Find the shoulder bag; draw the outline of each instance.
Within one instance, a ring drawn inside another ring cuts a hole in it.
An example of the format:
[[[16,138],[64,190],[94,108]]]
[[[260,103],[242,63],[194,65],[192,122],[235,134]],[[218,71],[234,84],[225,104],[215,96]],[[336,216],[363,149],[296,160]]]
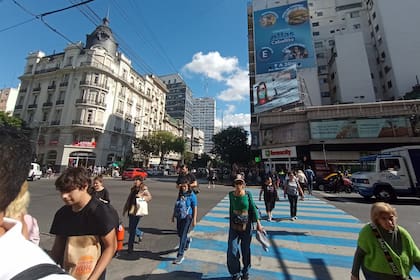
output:
[[[136,203],[137,207],[136,216],[147,216],[148,214],[148,205],[147,201],[142,198],[136,198]]]

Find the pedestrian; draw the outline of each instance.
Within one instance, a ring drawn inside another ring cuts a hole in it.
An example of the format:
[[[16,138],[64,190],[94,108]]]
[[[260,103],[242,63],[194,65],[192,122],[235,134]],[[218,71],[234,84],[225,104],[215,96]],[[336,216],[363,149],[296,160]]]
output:
[[[358,280],[361,268],[366,280],[385,279],[383,280],[394,279],[412,279],[409,274],[413,266],[416,266],[417,270],[420,271],[420,252],[414,241],[408,231],[397,224],[397,210],[388,203],[378,202],[372,205],[370,213],[371,222],[367,224],[361,229],[358,239],[357,248],[354,257],[351,275],[351,280]]]
[[[33,152],[31,148],[31,142],[23,130],[2,124],[0,124],[0,228],[0,261],[1,265],[0,274],[0,279],[11,279],[21,277],[18,279],[46,279],[69,280],[74,278],[67,274],[59,267],[55,263],[46,253],[42,248],[27,240],[23,234],[23,224],[21,220],[5,217],[5,212],[9,205],[18,196],[27,177],[30,169]]]
[[[312,195],[313,185],[315,181],[315,174],[311,168],[310,164],[308,167],[304,172],[307,179],[308,192],[311,196]]]
[[[238,174],[234,180],[234,191],[229,192],[230,209],[228,242],[227,257],[227,264],[228,270],[231,275],[233,280],[249,280],[249,270],[251,266],[251,243],[253,226],[253,222],[256,222],[258,232],[263,233],[263,228],[260,222],[260,218],[258,214],[257,208],[250,193],[245,190],[246,184],[242,175]],[[242,270],[240,259],[242,254]]]
[[[104,187],[103,183],[103,179],[102,175],[98,175],[94,178],[93,183],[93,196],[94,196],[100,200],[105,203],[110,203],[110,198],[108,190]]]
[[[10,203],[6,210],[5,215],[6,217],[11,218],[18,220],[22,222],[23,230],[24,235],[28,238],[27,239],[39,246],[40,238],[40,233],[38,224],[37,219],[30,215],[27,211],[29,205],[30,199],[30,195],[28,189],[28,183],[24,182],[21,187],[21,189],[18,195],[15,200]]]
[[[123,210],[123,216],[128,212],[129,223],[129,227],[128,234],[129,232],[128,249],[128,253],[132,253],[135,239],[136,235],[140,241],[142,241],[144,234],[138,226],[139,222],[142,217],[137,211],[141,200],[146,201],[147,203],[151,201],[152,197],[151,193],[149,191],[147,186],[143,182],[142,178],[139,177],[134,180],[134,184],[131,188],[125,204]]]
[[[60,193],[65,205],[58,210],[55,215],[51,226],[50,233],[56,235],[51,253],[53,259],[78,279],[105,279],[106,268],[112,259],[116,251],[117,246],[116,233],[115,229],[118,227],[119,221],[118,215],[115,209],[108,203],[104,203],[89,194],[88,189],[91,183],[90,175],[87,169],[80,167],[66,169],[55,181],[56,188]]]
[[[198,183],[194,174],[190,172],[189,173],[188,166],[184,164],[182,165],[181,165],[179,169],[179,174],[176,183],[176,188],[179,189],[181,184],[186,181],[195,194],[198,194],[200,191],[198,185]]]
[[[197,222],[197,216],[198,204],[197,197],[190,187],[188,181],[183,181],[185,182],[180,182],[179,186],[180,188],[179,193],[174,209],[172,217],[172,222],[175,222],[176,217],[176,223],[177,233],[179,237],[179,245],[176,259],[173,262],[173,264],[179,264],[183,263],[185,250],[188,250],[192,242],[192,238],[188,236],[188,232],[191,226],[194,227]]]
[[[275,203],[277,198],[277,190],[273,182],[272,183],[272,178],[268,176],[269,177],[266,177],[263,184],[262,185],[259,195],[259,200],[261,201],[262,194],[263,196],[267,215],[267,219],[270,223],[272,220],[272,211],[275,207]]]
[[[297,208],[298,196],[300,195],[302,201],[304,197],[303,191],[298,180],[293,173],[293,172],[290,171],[287,173],[287,177],[284,184],[284,195],[285,199],[287,194],[290,206],[290,213],[291,219],[292,221],[297,219]]]
[[[214,190],[215,186],[215,183],[217,179],[217,175],[215,170],[212,168],[211,168],[209,173],[208,176],[208,188],[211,188],[211,186]]]
[[[308,180],[304,172],[304,171],[299,169],[296,173],[296,175],[295,175],[298,180],[299,183],[303,191],[306,189],[307,189],[308,185]]]

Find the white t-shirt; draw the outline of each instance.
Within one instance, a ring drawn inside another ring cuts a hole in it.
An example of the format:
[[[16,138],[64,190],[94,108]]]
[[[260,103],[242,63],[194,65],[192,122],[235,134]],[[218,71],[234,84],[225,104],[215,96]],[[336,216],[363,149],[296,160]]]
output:
[[[0,279],[10,279],[19,273],[35,265],[44,263],[51,264],[56,264],[40,247],[25,239],[22,233],[22,224],[16,220],[8,218],[4,218],[4,223],[11,225],[11,227],[4,235],[0,236]],[[41,278],[43,280],[68,280],[75,279],[69,275],[54,274],[49,276]]]

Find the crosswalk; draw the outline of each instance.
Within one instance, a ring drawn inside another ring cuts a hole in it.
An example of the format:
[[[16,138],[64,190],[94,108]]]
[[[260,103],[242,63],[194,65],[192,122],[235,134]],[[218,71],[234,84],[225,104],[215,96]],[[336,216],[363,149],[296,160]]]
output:
[[[306,200],[298,202],[297,220],[292,222],[289,218],[289,204],[287,200],[277,202],[273,214],[274,220],[270,222],[263,220],[261,221],[269,236],[271,246],[268,252],[265,251],[254,237],[251,246],[252,258],[251,279],[259,280],[276,279],[295,279],[299,280],[314,279],[349,279],[359,231],[363,225],[359,220],[332,205],[309,195]],[[228,233],[229,200],[227,195],[205,216],[201,220],[191,233],[193,240],[191,248],[186,252],[185,261],[180,265],[175,265],[170,261],[161,262],[153,273],[171,275],[171,279],[206,279],[210,280],[225,279],[230,279],[226,264],[226,256]],[[250,189],[256,203],[264,215],[265,211],[264,202],[257,200],[259,190]],[[419,277],[420,273],[413,272],[413,277]],[[168,256],[175,258],[175,252]]]

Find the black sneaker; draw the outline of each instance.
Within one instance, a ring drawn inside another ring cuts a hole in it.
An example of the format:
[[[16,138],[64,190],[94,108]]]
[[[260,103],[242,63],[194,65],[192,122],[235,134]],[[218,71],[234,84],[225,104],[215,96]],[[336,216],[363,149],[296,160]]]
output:
[[[232,278],[230,279],[235,280],[241,280],[241,278],[238,274],[237,276],[232,276]]]
[[[249,280],[249,274],[247,273],[248,274],[243,274],[241,278],[241,280]]]

